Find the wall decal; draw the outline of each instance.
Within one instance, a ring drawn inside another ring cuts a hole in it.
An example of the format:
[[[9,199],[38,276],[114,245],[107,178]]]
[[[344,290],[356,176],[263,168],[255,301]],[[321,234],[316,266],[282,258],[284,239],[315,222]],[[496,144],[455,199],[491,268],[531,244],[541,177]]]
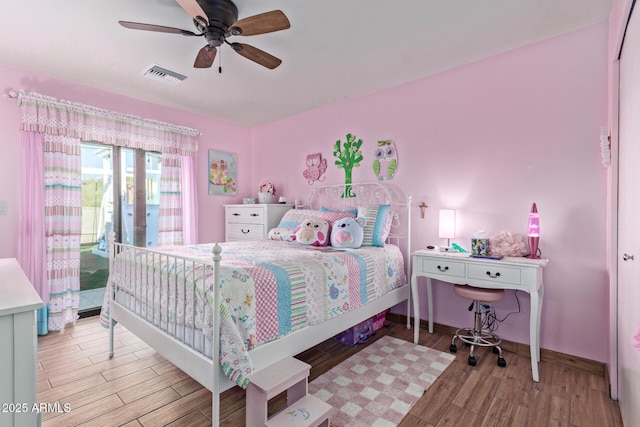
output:
[[[337,159],[334,164],[339,168],[345,169],[345,191],[342,197],[347,198],[355,197],[351,186],[352,182],[352,168],[360,166],[360,162],[363,158],[360,148],[362,141],[361,139],[356,140],[350,133],[346,135],[347,140],[342,145],[340,140],[336,141],[333,154]]]
[[[307,167],[303,172],[303,176],[307,179],[310,185],[317,181],[321,182],[325,180],[323,176],[327,168],[327,163],[326,159],[323,159],[321,153],[316,153],[307,155],[306,159],[306,163]]]
[[[208,195],[220,195],[235,196],[237,191],[237,154],[224,152],[215,150],[209,150],[208,155],[209,166],[208,191]]]
[[[378,141],[376,150],[374,155],[375,159],[373,163],[373,170],[378,180],[388,180],[392,179],[397,169],[397,150],[395,144],[390,140],[386,140],[382,141]]]

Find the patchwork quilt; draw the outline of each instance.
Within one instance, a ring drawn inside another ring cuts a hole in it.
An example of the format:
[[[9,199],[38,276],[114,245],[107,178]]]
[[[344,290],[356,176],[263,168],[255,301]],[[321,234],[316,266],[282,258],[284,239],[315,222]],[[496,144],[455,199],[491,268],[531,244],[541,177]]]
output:
[[[220,329],[220,363],[226,375],[237,384],[245,388],[254,369],[248,351],[258,346],[310,325],[315,325],[368,302],[406,283],[402,253],[396,245],[339,250],[329,247],[310,247],[291,242],[266,240],[260,241],[223,243],[220,277]],[[137,257],[128,257],[124,251],[116,260],[107,286],[116,286],[118,301],[135,301],[136,311],[143,317],[166,330],[183,326],[200,330],[210,341],[213,329],[213,313],[212,308],[214,276],[213,268],[172,257],[151,256],[141,251]],[[161,248],[161,252],[182,257],[210,260],[212,256],[212,244]],[[106,327],[109,321],[107,289],[100,319]],[[134,283],[124,280],[125,272],[136,277]],[[150,287],[141,287],[140,282],[152,283]]]

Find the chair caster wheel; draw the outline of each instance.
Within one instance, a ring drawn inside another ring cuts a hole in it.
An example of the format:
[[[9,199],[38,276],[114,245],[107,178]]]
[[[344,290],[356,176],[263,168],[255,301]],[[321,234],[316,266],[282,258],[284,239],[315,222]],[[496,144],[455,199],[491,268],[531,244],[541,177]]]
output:
[[[457,352],[457,346],[455,344],[451,344],[449,350],[450,352],[455,353]]]
[[[476,366],[477,362],[474,356],[469,356],[468,360],[468,364],[471,366]]]
[[[500,357],[499,359],[498,357],[498,363],[497,363],[499,367],[506,367],[506,362],[504,358]]]
[[[498,348],[496,347],[492,347],[492,350],[494,354],[499,354]]]

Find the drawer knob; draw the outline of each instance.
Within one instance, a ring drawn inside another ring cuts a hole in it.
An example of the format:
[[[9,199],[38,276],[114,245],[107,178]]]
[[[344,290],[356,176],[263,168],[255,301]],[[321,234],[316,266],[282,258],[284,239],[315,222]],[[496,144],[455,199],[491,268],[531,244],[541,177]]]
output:
[[[260,215],[256,213],[252,213],[252,214],[249,215],[255,217],[259,216]]]
[[[486,274],[490,277],[495,278],[500,277],[500,272],[495,272],[497,273],[493,274],[489,271],[487,271]]]
[[[240,213],[232,213],[233,216],[240,216]]]
[[[248,234],[250,231],[250,229],[248,229],[245,231],[244,229],[240,229],[243,234]]]
[[[442,267],[439,265],[438,264],[437,269],[440,271],[448,271],[449,267],[448,266]]]

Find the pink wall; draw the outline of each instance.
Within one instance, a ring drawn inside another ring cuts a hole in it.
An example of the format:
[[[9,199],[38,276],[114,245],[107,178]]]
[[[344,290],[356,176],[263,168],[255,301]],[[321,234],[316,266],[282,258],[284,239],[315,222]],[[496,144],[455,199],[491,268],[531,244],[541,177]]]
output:
[[[224,239],[224,212],[222,204],[240,202],[242,197],[208,196],[207,191],[207,153],[210,148],[237,153],[239,162],[238,175],[238,195],[247,194],[254,187],[249,167],[250,161],[250,130],[236,125],[202,116],[172,109],[76,84],[50,76],[30,72],[0,65],[0,79],[3,83],[2,93],[9,89],[37,92],[59,98],[72,100],[108,110],[200,129],[202,135],[199,139],[198,186],[199,218],[199,242],[220,241]],[[2,239],[0,246],[0,257],[15,257],[17,253],[18,210],[20,193],[18,186],[19,162],[19,135],[20,111],[15,100],[6,98],[0,98],[0,139],[3,151],[0,157],[0,200],[7,201],[9,214],[0,217],[0,235]],[[179,90],[178,88],[158,84],[158,91]]]
[[[399,150],[399,168],[393,183],[414,197],[413,249],[445,243],[437,238],[437,213],[439,208],[458,209],[457,242],[466,247],[475,231],[526,233],[527,214],[533,201],[540,210],[542,234],[540,246],[544,256],[551,259],[544,276],[546,285],[541,336],[541,347],[598,361],[608,361],[608,278],[606,268],[606,219],[607,173],[600,163],[599,142],[600,127],[607,124],[607,58],[608,26],[604,23],[387,90],[251,129],[252,182],[268,176],[289,200],[302,197],[312,188],[302,176],[306,154],[320,151],[329,161],[326,183],[342,183],[345,175],[333,165],[332,145],[350,132],[363,140],[364,163],[354,170],[354,182],[374,180],[371,164],[376,140],[393,139]],[[454,295],[451,286],[440,284],[434,287],[435,321],[449,325],[469,325],[468,304]],[[497,332],[507,339],[528,344],[529,297],[521,293],[522,313],[508,317]],[[512,291],[496,307],[500,317],[517,308]],[[418,205],[423,201],[429,205],[425,219],[420,219]],[[421,318],[427,319],[426,307],[422,307]],[[427,299],[422,288],[422,301]]]

